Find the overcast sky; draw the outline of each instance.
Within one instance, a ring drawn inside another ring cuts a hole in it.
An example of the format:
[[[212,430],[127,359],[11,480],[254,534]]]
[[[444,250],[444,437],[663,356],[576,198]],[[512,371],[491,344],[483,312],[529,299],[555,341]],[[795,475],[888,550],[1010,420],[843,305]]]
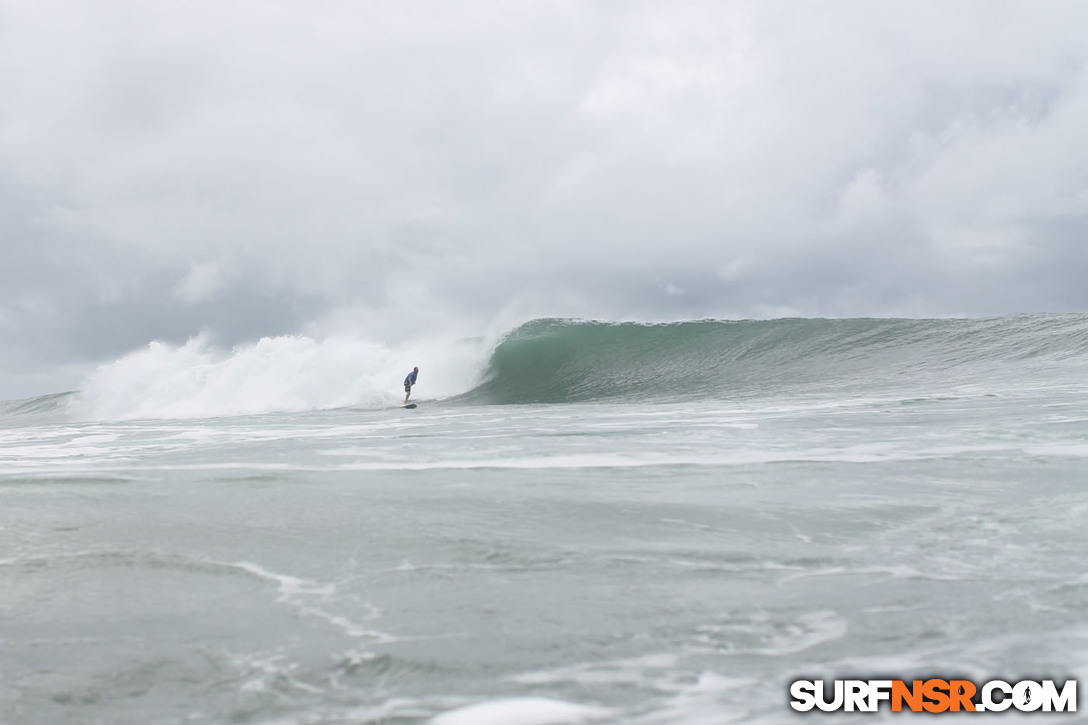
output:
[[[466,335],[544,315],[657,320],[700,317],[992,315],[1088,309],[1088,5],[1078,1],[718,2],[481,2],[0,0],[0,398],[23,397],[69,386],[90,363],[113,359],[152,340],[181,342],[201,331],[223,346],[274,334],[345,335],[392,340],[454,330]]]

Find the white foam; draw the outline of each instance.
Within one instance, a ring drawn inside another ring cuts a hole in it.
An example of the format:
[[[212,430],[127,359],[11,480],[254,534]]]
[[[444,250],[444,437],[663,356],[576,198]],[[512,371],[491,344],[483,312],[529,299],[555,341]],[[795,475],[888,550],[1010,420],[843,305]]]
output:
[[[932,571],[923,571],[908,565],[888,565],[884,566],[872,566],[850,567],[836,566],[802,571],[783,577],[780,581],[780,586],[793,580],[821,577],[857,576],[868,576],[879,575],[894,579],[922,579],[932,581],[958,581],[959,577],[938,574]]]
[[[260,578],[269,580],[277,583],[281,597],[281,601],[285,601],[298,594],[309,595],[316,595],[326,600],[335,590],[334,585],[318,585],[313,582],[288,575],[271,572],[255,564],[247,562],[237,562],[225,566],[232,566],[245,571]]]
[[[285,684],[293,688],[314,695],[323,695],[324,690],[297,679],[293,674],[298,667],[298,663],[292,662],[282,653],[271,655],[236,654],[228,653],[229,658],[235,666],[245,671],[247,679],[239,686],[239,692],[260,694],[270,691],[275,684]]]
[[[784,633],[772,636],[766,646],[752,649],[752,653],[771,656],[779,656],[792,655],[845,636],[848,628],[845,619],[828,610],[804,614]]]
[[[336,717],[329,716],[329,721],[356,723],[360,725],[367,723],[383,723],[398,719],[411,719],[415,721],[426,716],[430,710],[421,701],[408,698],[392,698],[380,704],[350,709],[341,713],[336,713]],[[273,723],[264,723],[264,725],[281,725],[281,720]],[[314,722],[311,718],[306,722]],[[288,725],[285,720],[282,725]]]
[[[420,366],[419,392],[429,398],[444,397],[464,392],[476,382],[488,351],[482,342],[435,340],[393,346],[357,339],[333,338],[318,340],[302,336],[271,337],[227,351],[219,350],[200,336],[179,347],[157,342],[101,367],[85,381],[70,407],[74,417],[92,420],[216,417],[351,407],[387,407],[402,401],[401,380],[413,366]]]
[[[278,600],[295,608],[301,614],[325,621],[351,638],[361,638],[380,643],[389,643],[397,640],[390,635],[364,626],[342,615],[329,612],[324,607],[312,604],[311,600],[326,602],[332,598],[336,590],[335,584],[320,585],[314,582],[289,575],[271,572],[258,565],[247,562],[221,563],[221,565],[239,569],[257,577],[274,582],[278,585],[279,596]],[[370,604],[368,619],[377,619],[380,615],[380,611]]]
[[[459,708],[439,715],[431,720],[431,725],[561,725],[582,723],[611,716],[615,711],[600,707],[575,704],[557,700],[535,697],[524,697],[489,701]]]
[[[573,683],[580,686],[594,688],[617,685],[632,686],[647,690],[661,690],[673,692],[681,689],[677,683],[678,657],[671,654],[653,654],[640,657],[567,666],[549,670],[525,673],[507,678],[522,685],[539,686],[563,685]]]
[[[751,678],[727,677],[708,670],[700,674],[695,682],[684,687],[667,699],[658,707],[643,716],[633,720],[641,725],[671,725],[681,723],[685,725],[719,725],[749,719],[747,710],[732,703],[737,692],[749,690],[759,683]]]

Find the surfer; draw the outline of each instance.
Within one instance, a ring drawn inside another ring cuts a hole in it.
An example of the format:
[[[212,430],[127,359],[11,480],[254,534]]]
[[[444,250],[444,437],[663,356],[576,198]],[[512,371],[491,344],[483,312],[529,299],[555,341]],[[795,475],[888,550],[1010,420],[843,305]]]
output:
[[[416,383],[419,367],[414,367],[412,371],[407,375],[404,381],[405,397],[405,404],[407,404],[411,391],[412,386]]]

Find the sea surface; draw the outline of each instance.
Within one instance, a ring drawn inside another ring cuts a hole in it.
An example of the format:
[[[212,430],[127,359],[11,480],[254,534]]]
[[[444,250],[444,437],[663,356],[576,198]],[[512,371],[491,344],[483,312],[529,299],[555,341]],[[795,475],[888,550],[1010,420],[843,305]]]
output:
[[[356,373],[341,370],[341,353],[294,339],[213,355],[159,346],[104,367],[80,391],[0,404],[0,720],[4,723],[387,723],[408,724],[906,722],[922,715],[794,714],[788,685],[795,679],[960,677],[974,681],[1088,677],[1088,315],[1030,315],[987,320],[790,320],[656,324],[537,320],[488,345],[470,384],[427,392],[440,358],[421,367],[417,410],[402,410],[398,383],[414,360],[395,361],[380,391],[366,386],[384,376],[355,359]],[[278,410],[252,409],[259,396],[232,377],[241,364],[247,379],[277,384],[260,370],[289,370],[277,385],[307,394],[267,397]],[[1080,715],[1009,714],[970,720],[1075,722]],[[322,398],[320,381],[334,379],[356,399]],[[173,381],[148,391],[147,379]]]

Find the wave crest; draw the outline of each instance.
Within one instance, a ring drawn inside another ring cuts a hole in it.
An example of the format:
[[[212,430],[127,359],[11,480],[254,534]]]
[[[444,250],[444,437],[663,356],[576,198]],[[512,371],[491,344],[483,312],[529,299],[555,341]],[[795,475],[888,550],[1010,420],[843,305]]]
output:
[[[839,319],[784,319],[761,321],[695,321],[670,323],[608,322],[542,319],[526,323],[506,336],[492,351],[485,382],[463,397],[468,401],[494,403],[556,403],[602,400],[663,401],[762,395],[855,386],[871,389],[909,381],[948,380],[950,375],[967,378],[1023,369],[1024,364],[1049,364],[1088,354],[1088,315],[1026,315],[987,320]]]

